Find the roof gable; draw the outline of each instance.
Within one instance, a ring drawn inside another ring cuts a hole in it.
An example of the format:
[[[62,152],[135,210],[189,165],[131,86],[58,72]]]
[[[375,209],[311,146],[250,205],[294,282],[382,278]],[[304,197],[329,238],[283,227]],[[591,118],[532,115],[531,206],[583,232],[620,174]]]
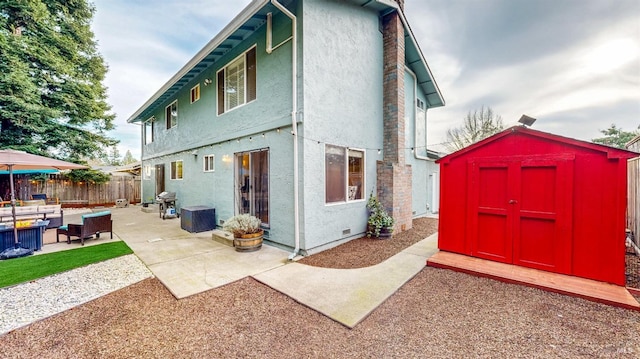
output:
[[[143,122],[150,118],[158,107],[172,98],[195,78],[213,65],[220,59],[250,36],[266,23],[267,13],[276,13],[281,12],[268,0],[253,0],[222,30],[208,43],[148,100],[133,114],[127,119],[127,123]],[[425,94],[428,106],[433,107],[443,106],[445,102],[439,89],[404,15],[394,0],[348,0],[364,8],[376,10],[381,16],[398,10],[405,29],[405,60],[416,75],[418,85]],[[291,4],[294,0],[279,0],[282,4],[286,6]]]
[[[268,0],[254,0],[246,7],[225,27],[212,39],[189,61],[126,121],[130,123],[142,122],[148,119],[156,108],[173,97],[196,77],[212,66],[220,59],[250,36],[266,23],[267,13],[271,12],[275,14],[280,11]],[[291,3],[291,0],[281,0],[285,5]]]
[[[398,11],[405,30],[405,61],[415,74],[417,78],[417,84],[422,89],[425,94],[427,102],[429,108],[444,106],[445,102],[444,98],[427,63],[410,26],[403,12],[395,1],[391,0],[348,0],[364,8],[376,10],[383,16],[394,11]]]
[[[545,140],[564,144],[566,145],[603,153],[607,158],[616,159],[627,159],[639,156],[639,154],[634,152],[589,142],[579,140],[561,136],[528,128],[524,126],[517,125],[509,128],[501,132],[469,146],[448,155],[436,161],[438,163],[447,163],[453,159],[474,151],[479,148],[500,140],[508,136],[518,135],[522,135],[534,137]]]

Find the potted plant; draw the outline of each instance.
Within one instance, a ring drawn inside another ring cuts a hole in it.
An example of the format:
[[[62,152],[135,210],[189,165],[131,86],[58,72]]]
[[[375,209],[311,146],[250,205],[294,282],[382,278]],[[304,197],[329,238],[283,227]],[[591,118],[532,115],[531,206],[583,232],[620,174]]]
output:
[[[142,202],[143,209],[144,208],[148,208],[150,204],[153,204],[154,199],[153,197],[149,197],[147,200]]]
[[[395,220],[386,211],[378,199],[371,193],[367,204],[367,208],[369,212],[369,216],[367,224],[367,237],[387,238],[391,237]]]
[[[234,234],[234,246],[237,252],[250,252],[259,250],[262,246],[264,230],[261,227],[261,220],[258,218],[249,214],[239,214],[230,218],[223,224],[223,229]]]

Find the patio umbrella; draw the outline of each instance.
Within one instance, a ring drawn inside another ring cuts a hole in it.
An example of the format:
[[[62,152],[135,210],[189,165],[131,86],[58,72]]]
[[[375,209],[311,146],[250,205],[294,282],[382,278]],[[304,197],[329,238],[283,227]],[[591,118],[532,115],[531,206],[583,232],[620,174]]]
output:
[[[6,150],[0,150],[0,170],[6,170],[9,172],[10,190],[15,248],[10,248],[3,251],[0,255],[2,259],[19,257],[31,254],[31,249],[21,248],[18,239],[16,223],[15,208],[16,204],[13,174],[13,170],[50,170],[83,169],[89,167],[73,163],[37,155],[27,153],[27,152],[8,149]]]

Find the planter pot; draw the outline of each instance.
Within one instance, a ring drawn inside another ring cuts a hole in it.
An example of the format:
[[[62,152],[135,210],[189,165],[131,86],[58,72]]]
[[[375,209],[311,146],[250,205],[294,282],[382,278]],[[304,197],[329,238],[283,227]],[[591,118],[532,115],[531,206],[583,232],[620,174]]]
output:
[[[382,239],[386,239],[391,238],[393,229],[391,228],[382,228],[378,237],[378,238]]]
[[[391,228],[381,228],[379,234],[376,238],[375,235],[375,229],[373,226],[369,225],[367,227],[367,233],[371,233],[371,234],[374,238],[385,239],[391,238],[393,229]]]
[[[233,242],[236,251],[241,252],[251,252],[259,250],[262,246],[264,230],[259,231],[261,232],[250,234],[246,234],[239,237],[235,237]]]

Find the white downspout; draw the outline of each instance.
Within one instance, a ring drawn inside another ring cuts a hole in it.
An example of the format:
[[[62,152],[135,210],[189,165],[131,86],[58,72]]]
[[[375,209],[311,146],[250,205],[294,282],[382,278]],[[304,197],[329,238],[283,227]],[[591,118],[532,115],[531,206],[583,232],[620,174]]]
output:
[[[414,155],[416,159],[428,161],[434,161],[426,156],[424,156],[419,154],[417,140],[418,136],[417,125],[417,107],[415,102],[415,98],[417,98],[417,77],[411,70],[407,68],[407,72],[413,77],[414,97],[413,103],[412,105],[413,109],[414,127]],[[436,196],[439,196],[437,183],[438,179],[436,175],[437,171],[429,175],[432,179],[432,186],[431,190],[432,194],[431,196],[432,200],[429,210],[433,213],[439,213],[439,207],[435,204],[440,202],[438,197],[436,202]],[[426,119],[427,111],[425,108],[425,137],[426,135]],[[425,147],[426,145],[426,138],[425,140]]]
[[[417,140],[418,133],[417,132],[417,124],[416,126],[417,118],[417,112],[416,107],[415,98],[417,98],[417,77],[410,69],[406,69],[409,74],[413,77],[414,96],[414,100],[412,100],[413,115],[414,121],[414,155],[416,159],[425,160],[429,161],[430,160],[427,156],[423,156],[418,153]],[[426,117],[427,111],[425,108],[425,123],[426,121]],[[425,124],[425,136],[426,134],[426,122]],[[426,139],[425,144],[426,146]]]
[[[295,248],[288,258],[289,260],[293,260],[300,250],[299,223],[299,167],[298,162],[299,158],[298,151],[297,107],[297,24],[296,16],[294,15],[276,0],[271,0],[272,4],[290,18],[292,22],[292,104],[292,122],[294,174],[293,182],[294,192],[294,236]],[[268,32],[269,45],[271,45],[271,33]],[[289,40],[287,38],[283,43]],[[271,49],[267,52],[274,50],[269,47]]]

